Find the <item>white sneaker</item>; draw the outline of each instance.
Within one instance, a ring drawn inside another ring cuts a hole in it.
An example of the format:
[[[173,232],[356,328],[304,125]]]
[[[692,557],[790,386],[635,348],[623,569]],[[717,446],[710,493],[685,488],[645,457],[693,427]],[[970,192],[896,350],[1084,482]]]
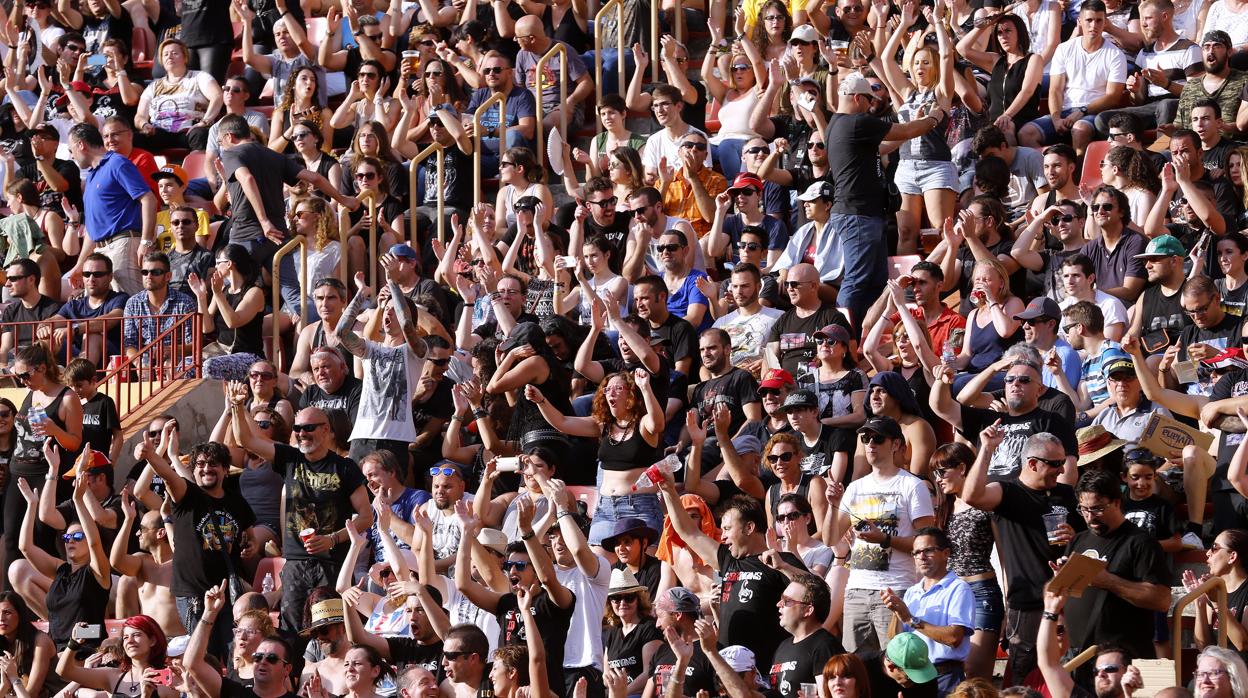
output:
[[[1184,549],[1197,550],[1205,550],[1203,542],[1199,536],[1192,532],[1188,532],[1183,535],[1181,539]]]

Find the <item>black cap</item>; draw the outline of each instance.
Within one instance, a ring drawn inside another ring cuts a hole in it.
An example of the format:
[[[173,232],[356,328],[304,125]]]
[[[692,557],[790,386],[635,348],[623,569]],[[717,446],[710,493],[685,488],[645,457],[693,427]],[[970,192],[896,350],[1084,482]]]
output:
[[[781,409],[782,413],[797,409],[819,408],[818,398],[812,391],[806,390],[795,390],[786,397]]]
[[[871,432],[895,439],[905,439],[897,421],[890,417],[884,416],[877,416],[869,419],[857,430],[858,433]]]

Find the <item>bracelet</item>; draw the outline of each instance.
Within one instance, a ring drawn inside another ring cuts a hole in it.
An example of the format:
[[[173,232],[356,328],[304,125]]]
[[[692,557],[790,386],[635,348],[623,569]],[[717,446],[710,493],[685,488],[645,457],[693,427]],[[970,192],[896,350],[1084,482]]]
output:
[[[488,417],[488,413],[482,408],[475,408],[472,412],[474,419],[484,419]]]
[[[558,521],[567,516],[572,516],[575,514],[569,510],[564,510],[559,512],[555,520]]]
[[[463,421],[463,416],[459,414],[455,414],[451,416],[450,421],[454,422],[455,421]]]
[[[886,549],[891,548],[892,540],[892,533],[886,533],[884,541],[881,544],[882,547]]]
[[[502,296],[501,292],[497,291],[493,291],[489,293],[490,297],[491,303],[502,300]]]
[[[1059,614],[1047,611],[1042,612],[1042,619],[1057,622],[1059,619]]]
[[[173,525],[175,520],[171,517],[162,517],[162,524],[167,525]]]
[[[531,539],[535,536],[535,531],[530,530],[527,534],[521,533],[520,537],[522,541],[527,541]]]
[[[215,617],[210,619],[209,618],[201,617],[200,624],[203,624],[211,626],[215,623]]]

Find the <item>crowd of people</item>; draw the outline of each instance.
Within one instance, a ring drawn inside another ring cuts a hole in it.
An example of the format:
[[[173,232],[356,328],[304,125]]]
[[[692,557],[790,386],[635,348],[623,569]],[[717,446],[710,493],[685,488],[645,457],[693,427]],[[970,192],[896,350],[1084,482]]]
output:
[[[624,1],[602,13],[584,0],[3,0],[0,22],[3,303],[0,313],[0,380],[25,389],[20,405],[0,397],[0,696],[39,697],[774,698],[1248,696],[1248,322],[1248,5],[1242,0],[746,0]],[[221,392],[203,430],[160,414],[128,440],[103,377],[119,383],[185,375]],[[1169,685],[1144,663],[1196,648],[1189,684]],[[1184,636],[1171,637],[1174,595],[1204,587]]]

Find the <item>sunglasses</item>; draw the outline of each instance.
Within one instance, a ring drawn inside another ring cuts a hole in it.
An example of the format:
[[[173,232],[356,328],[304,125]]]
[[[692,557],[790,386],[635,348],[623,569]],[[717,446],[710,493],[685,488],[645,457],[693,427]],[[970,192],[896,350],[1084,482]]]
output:
[[[483,68],[481,72],[486,75],[502,74],[507,68],[501,67],[486,67],[488,68]]]
[[[505,167],[515,167],[515,163],[508,161],[500,161],[499,166],[500,170]]]
[[[0,410],[0,419],[8,419],[13,417],[14,413],[9,410]]]
[[[819,149],[823,150],[826,149],[826,144],[822,142],[818,141],[809,141],[808,146],[813,149]]]
[[[67,542],[71,541],[82,542],[85,538],[85,533],[81,531],[76,532],[64,534],[61,536],[63,541]]]
[[[1054,215],[1050,221],[1051,223],[1064,222],[1068,223],[1073,221],[1075,218],[1075,216],[1067,214],[1068,215]]]
[[[816,43],[812,41],[806,41],[797,39],[793,39],[788,43],[791,45],[801,46],[805,47],[814,45]]]
[[[757,147],[748,148],[743,151],[747,154],[755,155],[760,154],[766,154],[770,152],[769,148],[764,146],[755,146]]]
[[[528,569],[530,563],[526,561],[504,561],[502,564],[502,568],[504,572],[514,570],[522,572]]]
[[[680,148],[692,149],[702,151],[707,150],[707,144],[703,142],[691,142],[687,141],[681,143]]]
[[[185,226],[189,227],[193,227],[197,225],[197,221],[193,219],[171,219],[170,224],[172,226],[176,226],[181,227]]]
[[[223,88],[223,91],[228,93],[241,94],[247,92],[245,88],[233,86]]]
[[[793,512],[786,514],[776,514],[775,520],[782,523],[787,522],[795,522],[802,518],[806,514],[799,512]]]
[[[838,342],[834,339],[829,337],[818,337],[814,339],[815,344],[821,346],[828,346],[836,344]]]
[[[14,373],[13,376],[15,379],[23,383],[28,382],[31,377],[31,372],[27,371],[28,372]]]
[[[435,41],[431,39],[425,39],[418,42],[420,46],[435,46]]]
[[[443,651],[443,657],[448,660],[453,661],[477,653],[469,651]]]
[[[273,423],[269,420],[256,420],[254,423],[258,429],[266,430],[270,428]]]
[[[626,603],[624,604],[635,603],[638,599],[638,595],[635,593],[629,593],[611,596],[609,600],[613,603]]]
[[[860,443],[864,444],[883,445],[889,438],[885,436],[877,433],[863,433],[859,435]]]
[[[1005,384],[1009,385],[1017,383],[1023,385],[1031,384],[1033,381],[1032,377],[1028,376],[1006,376],[1004,379]]]
[[[761,249],[762,245],[758,243],[750,242],[741,242],[737,244],[738,249],[749,251],[756,251]]]
[[[264,653],[256,652],[251,655],[252,660],[257,663],[264,661],[273,664],[278,664],[287,663],[274,652]]]
[[[786,281],[784,285],[786,289],[796,289],[800,287],[807,282],[803,281]]]
[[[296,424],[292,425],[291,429],[293,433],[309,433],[313,432],[320,427],[326,425],[328,422],[317,422],[319,423]]]
[[[307,131],[302,131],[298,132],[292,133],[292,140],[301,140],[304,138],[311,137],[313,132]]]
[[[104,271],[83,271],[82,274],[84,278],[100,278],[108,276],[112,272]]]
[[[457,474],[457,470],[450,467],[431,467],[428,473],[432,476],[442,475],[445,476],[452,476]]]
[[[765,389],[759,389],[758,394],[762,397],[766,397],[770,396],[775,397],[781,395],[781,391],[777,389],[771,388],[767,388]]]
[[[428,361],[434,365],[439,367],[443,367],[449,365],[450,359],[448,358],[442,358],[440,359],[428,359]]]
[[[1036,456],[1027,456],[1028,459],[1043,463],[1050,468],[1063,468],[1065,465],[1065,459],[1048,459]]]
[[[248,374],[251,379],[257,379],[270,380],[276,377],[276,373],[265,371],[252,371]]]
[[[677,243],[672,243],[666,244],[657,245],[656,248],[659,253],[673,253],[678,251],[684,247],[684,246]]]
[[[1095,204],[1095,203],[1090,206],[1090,210],[1094,212],[1110,212],[1114,210],[1114,203],[1107,203]]]
[[[162,269],[142,269],[140,272],[142,276],[150,276],[157,277],[162,276],[167,273],[168,270]]]
[[[361,72],[357,74],[359,78],[377,79],[380,76],[376,73],[372,72]]]
[[[794,452],[784,452],[786,453],[774,454],[770,454],[766,456],[767,462],[774,464],[780,462],[789,462],[793,460],[796,455]]]
[[[11,282],[23,280],[28,278],[32,275],[28,274],[23,275],[19,274],[15,274],[13,275],[8,275],[6,278],[6,282]]]
[[[355,180],[364,180],[366,181],[374,179],[377,177],[377,173],[373,172],[359,172],[355,174]]]
[[[587,200],[587,204],[592,204],[603,208],[607,208],[616,205],[618,201],[618,197],[613,196],[606,199],[598,201],[592,200]]]
[[[750,70],[750,65],[733,65],[731,69],[734,72],[742,72]]]

